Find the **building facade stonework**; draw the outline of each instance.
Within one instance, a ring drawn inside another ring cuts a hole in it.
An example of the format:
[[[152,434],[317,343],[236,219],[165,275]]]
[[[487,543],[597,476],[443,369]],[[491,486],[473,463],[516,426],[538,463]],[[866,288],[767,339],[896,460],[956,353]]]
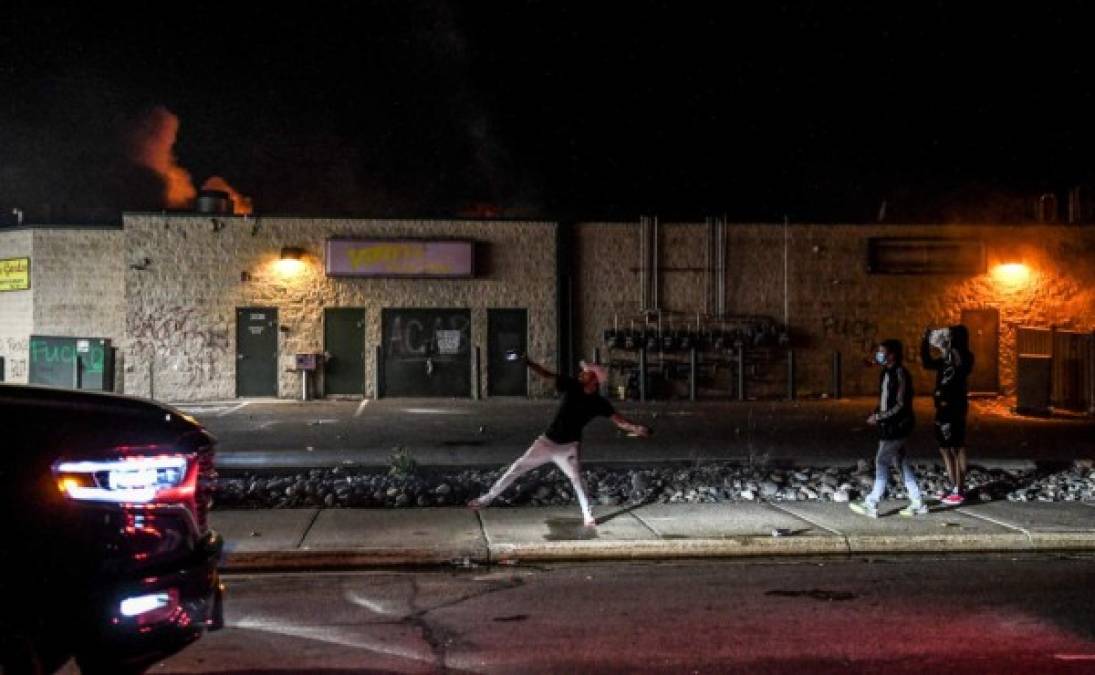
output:
[[[798,394],[815,397],[831,392],[833,353],[842,353],[844,393],[869,394],[877,390],[877,372],[861,365],[873,345],[891,336],[905,342],[910,362],[917,363],[919,339],[923,329],[959,323],[963,310],[996,310],[999,315],[999,390],[1012,394],[1016,383],[1016,330],[1023,325],[1089,332],[1095,329],[1095,228],[1076,226],[1008,226],[728,224],[726,228],[725,301],[727,315],[769,317],[777,324],[789,323]],[[586,354],[603,345],[603,330],[655,321],[657,314],[641,312],[640,229],[637,223],[586,223],[578,225],[575,240],[580,293],[580,349]],[[721,321],[709,315],[705,283],[707,226],[693,223],[663,223],[659,229],[659,298],[663,328],[688,326],[696,321],[717,329]],[[872,238],[954,239],[981,243],[986,259],[983,273],[889,274],[868,272],[868,241]],[[780,353],[750,394],[778,395],[786,391],[786,362]],[[1002,262],[1021,261],[1027,275],[1013,280],[1000,274]],[[930,391],[933,377],[915,365],[913,370],[920,392]],[[614,352],[605,356],[634,360],[633,354]],[[721,379],[716,387],[727,391],[731,385]]]
[[[486,356],[489,308],[525,308],[528,316],[528,352],[540,360],[553,365],[556,345],[555,223],[531,222],[319,219],[270,217],[230,217],[182,214],[125,214],[126,295],[129,299],[124,342],[125,392],[171,400],[223,399],[236,397],[237,308],[267,307],[278,310],[277,396],[287,398],[301,395],[300,373],[293,371],[295,353],[324,353],[324,310],[330,308],[362,308],[365,316],[363,396],[376,396],[376,347],[382,343],[381,312],[386,308],[458,308],[470,311],[470,342]],[[479,268],[474,278],[460,279],[327,277],[324,264],[325,241],[330,238],[371,239],[466,239],[477,243]],[[288,275],[279,269],[278,258],[282,247],[300,248],[304,253],[301,268]],[[529,396],[544,396],[548,391],[540,380],[529,381]],[[485,392],[490,374],[483,361],[480,368],[480,390]]]
[[[124,333],[126,304],[123,265],[124,234],[121,228],[27,226],[0,232],[0,258],[30,257],[31,289],[0,293],[0,355],[5,361],[5,381],[27,383],[29,374],[30,335],[112,339],[115,345]]]
[[[978,370],[997,367],[996,391],[1015,392],[1018,330],[1025,326],[1089,332],[1095,329],[1095,227],[1056,225],[1009,226],[726,224],[722,275],[712,274],[711,228],[705,223],[661,223],[657,233],[656,308],[643,288],[642,231],[639,222],[575,223],[568,252],[574,292],[557,298],[556,222],[461,221],[217,216],[187,213],[126,213],[121,228],[26,227],[0,230],[0,257],[30,257],[31,289],[0,293],[0,347],[8,381],[26,382],[30,335],[109,338],[118,349],[116,390],[171,401],[230,399],[239,395],[240,312],[251,307],[276,310],[276,380],[269,395],[299,397],[302,375],[294,370],[296,353],[324,353],[329,309],[354,308],[362,313],[360,396],[376,397],[379,371],[377,348],[386,344],[384,318],[390,310],[443,309],[465,312],[470,348],[479,350],[478,385],[459,395],[491,392],[489,318],[494,310],[525,310],[527,353],[554,369],[561,341],[572,339],[577,357],[591,358],[595,349],[612,364],[612,390],[627,383],[636,352],[605,347],[606,329],[644,328],[672,332],[720,330],[743,316],[789,329],[789,342],[768,347],[766,360],[747,364],[749,397],[777,397],[787,393],[787,348],[793,349],[796,390],[801,397],[831,394],[834,354],[841,354],[844,394],[873,394],[878,372],[861,365],[874,343],[893,336],[906,342],[920,392],[929,391],[932,377],[915,365],[917,342],[924,328],[953,324],[974,315],[991,317],[998,357],[978,353]],[[478,269],[472,278],[347,278],[325,274],[325,244],[329,239],[414,240],[465,240],[475,242]],[[915,274],[868,271],[868,244],[872,238],[976,241],[984,254],[981,269]],[[701,349],[701,397],[733,397],[732,352]],[[287,273],[278,263],[283,248],[304,253],[296,270]],[[558,336],[559,310],[570,302],[573,335]],[[666,355],[648,352],[648,365],[681,365],[682,354]],[[550,396],[551,384],[530,377],[527,396]],[[713,311],[713,283],[723,286],[724,317]],[[999,273],[1004,262],[1022,262],[1023,275],[1014,278]],[[674,395],[685,395],[678,367]]]

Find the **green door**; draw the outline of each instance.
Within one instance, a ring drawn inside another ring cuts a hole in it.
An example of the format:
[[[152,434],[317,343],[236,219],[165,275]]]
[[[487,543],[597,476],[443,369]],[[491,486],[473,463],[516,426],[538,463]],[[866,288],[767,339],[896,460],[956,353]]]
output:
[[[324,392],[328,395],[364,395],[364,379],[365,323],[366,315],[365,310],[360,308],[329,308],[324,311],[324,347],[326,354],[324,365]]]
[[[237,355],[236,382],[237,396],[245,397],[258,396],[277,396],[277,337],[278,331],[277,310],[273,308],[237,308]]]
[[[506,360],[506,353],[511,350],[523,355],[527,349],[527,309],[488,309],[488,392],[490,396],[527,396],[527,368],[524,362]]]

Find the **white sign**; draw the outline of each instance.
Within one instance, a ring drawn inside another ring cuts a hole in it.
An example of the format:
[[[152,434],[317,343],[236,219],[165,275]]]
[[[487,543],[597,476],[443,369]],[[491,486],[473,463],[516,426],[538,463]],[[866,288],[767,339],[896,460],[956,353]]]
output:
[[[455,354],[459,353],[461,333],[461,330],[438,330],[434,332],[439,354]]]

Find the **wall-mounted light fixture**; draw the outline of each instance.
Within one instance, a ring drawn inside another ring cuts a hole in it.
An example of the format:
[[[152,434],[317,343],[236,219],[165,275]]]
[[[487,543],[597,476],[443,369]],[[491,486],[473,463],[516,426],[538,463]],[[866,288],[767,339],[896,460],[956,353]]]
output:
[[[1031,271],[1021,250],[1014,246],[1006,246],[997,249],[997,261],[992,270],[992,276],[1004,287],[1014,290],[1026,286],[1030,280]]]
[[[304,260],[306,253],[304,249],[297,247],[281,247],[279,258],[276,264],[277,271],[283,275],[292,275],[301,271],[304,266]]]
[[[298,247],[282,247],[280,254],[280,261],[289,261],[294,260],[299,261],[303,259],[305,253],[303,249]]]

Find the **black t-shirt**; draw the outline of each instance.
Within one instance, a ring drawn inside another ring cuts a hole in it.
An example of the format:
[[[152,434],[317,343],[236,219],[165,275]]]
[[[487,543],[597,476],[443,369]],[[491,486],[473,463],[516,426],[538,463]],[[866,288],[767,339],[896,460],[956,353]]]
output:
[[[575,377],[557,376],[555,388],[563,394],[561,404],[553,421],[546,431],[545,436],[552,441],[559,444],[580,442],[582,430],[587,423],[597,416],[609,417],[615,414],[615,410],[609,401],[596,392],[587,394]]]

